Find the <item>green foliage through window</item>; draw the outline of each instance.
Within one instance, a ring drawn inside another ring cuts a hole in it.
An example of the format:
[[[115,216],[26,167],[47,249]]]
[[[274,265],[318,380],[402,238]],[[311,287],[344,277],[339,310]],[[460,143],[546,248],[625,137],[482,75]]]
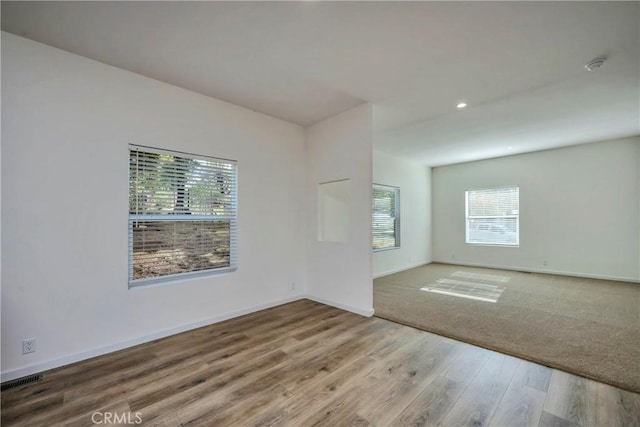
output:
[[[130,145],[129,168],[129,283],[134,285],[163,280],[167,277],[199,274],[216,270],[230,270],[235,268],[235,250],[237,187],[237,164],[231,161]]]

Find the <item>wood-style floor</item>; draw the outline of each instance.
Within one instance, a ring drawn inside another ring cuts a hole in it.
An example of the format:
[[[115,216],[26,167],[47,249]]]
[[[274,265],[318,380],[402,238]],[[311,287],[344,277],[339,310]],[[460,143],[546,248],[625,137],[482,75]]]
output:
[[[366,318],[307,300],[303,300],[163,339],[47,372],[41,381],[2,392],[1,422],[3,426],[80,426],[103,425],[115,420],[121,424],[159,426],[246,426],[250,425],[305,426],[323,425],[330,426],[433,426],[638,426],[640,418],[640,396],[603,384],[377,318]]]

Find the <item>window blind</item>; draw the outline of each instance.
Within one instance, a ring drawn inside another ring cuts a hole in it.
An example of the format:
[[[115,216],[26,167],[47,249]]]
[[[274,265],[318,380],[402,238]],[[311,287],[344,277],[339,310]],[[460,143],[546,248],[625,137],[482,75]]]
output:
[[[372,244],[373,250],[380,250],[400,247],[399,231],[400,189],[395,187],[374,184],[373,189],[372,212]]]
[[[130,145],[129,150],[129,282],[131,286],[183,277],[235,270],[236,266],[237,232],[237,165],[235,161],[195,155],[140,146]]]
[[[519,246],[519,186],[507,186],[505,187],[471,190],[466,191],[466,242],[476,244]]]

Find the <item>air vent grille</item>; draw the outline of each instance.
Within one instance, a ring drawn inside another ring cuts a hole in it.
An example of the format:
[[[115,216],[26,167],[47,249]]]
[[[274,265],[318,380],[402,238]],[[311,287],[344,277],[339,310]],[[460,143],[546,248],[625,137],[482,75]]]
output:
[[[13,380],[5,382],[1,384],[1,391],[3,391],[21,386],[27,384],[39,381],[44,377],[41,373],[32,375]]]

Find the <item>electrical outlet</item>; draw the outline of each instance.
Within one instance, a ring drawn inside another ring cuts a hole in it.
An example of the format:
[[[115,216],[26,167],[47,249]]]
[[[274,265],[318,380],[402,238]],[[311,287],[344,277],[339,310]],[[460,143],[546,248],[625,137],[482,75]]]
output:
[[[291,290],[295,290],[296,288],[296,284],[297,283],[293,282],[291,284]]]
[[[23,341],[23,354],[25,354],[32,353],[36,351],[36,339],[29,339]]]
[[[548,261],[546,260],[544,260],[543,263],[544,266],[548,266]]]

